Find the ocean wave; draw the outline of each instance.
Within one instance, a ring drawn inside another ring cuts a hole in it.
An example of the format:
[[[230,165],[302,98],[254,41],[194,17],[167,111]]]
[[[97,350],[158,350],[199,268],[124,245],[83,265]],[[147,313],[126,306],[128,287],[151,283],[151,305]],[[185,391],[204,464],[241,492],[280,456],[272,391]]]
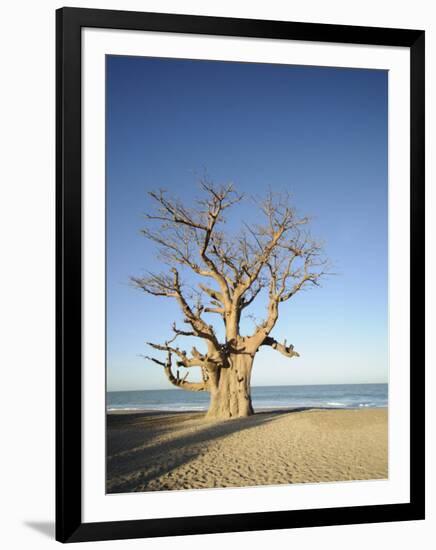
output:
[[[377,384],[373,385],[337,385],[313,386],[253,387],[252,392],[253,407],[258,410],[308,408],[328,408],[349,409],[379,408],[388,406],[388,386],[384,384]],[[142,390],[144,391],[108,392],[107,412],[121,411],[132,412],[138,411],[165,412],[171,412],[206,411],[209,406],[209,398],[208,394],[183,392],[176,390]]]
[[[141,407],[133,407],[120,405],[115,407],[108,407],[107,410],[108,412],[119,411],[195,411],[206,410],[208,406],[180,405],[164,405],[145,405]]]
[[[140,411],[146,409],[143,407],[124,407],[120,406],[118,407],[109,407],[108,406],[107,411],[121,411],[119,410],[128,411]]]

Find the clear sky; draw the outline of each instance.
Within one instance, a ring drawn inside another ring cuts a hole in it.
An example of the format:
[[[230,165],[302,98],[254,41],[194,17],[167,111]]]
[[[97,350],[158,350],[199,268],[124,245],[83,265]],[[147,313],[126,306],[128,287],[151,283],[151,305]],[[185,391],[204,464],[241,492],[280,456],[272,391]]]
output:
[[[261,349],[254,362],[252,385],[266,385],[388,382],[387,278],[387,71],[369,70],[107,56],[107,360],[108,390],[171,388],[161,368],[139,356],[150,353],[145,341],[162,342],[170,337],[172,320],[180,318],[177,306],[171,299],[148,296],[130,286],[129,277],[162,270],[153,247],[139,232],[146,224],[143,216],[152,206],[146,191],[162,188],[191,203],[198,194],[198,175],[206,172],[217,183],[233,182],[240,193],[261,196],[267,188],[290,191],[300,214],[310,216],[312,235],[322,239],[336,274],[324,280],[322,287],[300,293],[282,306],[280,317],[272,335],[293,344],[302,357],[290,360],[269,349]],[[253,220],[252,204],[239,205],[236,219]],[[251,313],[262,319],[264,312],[262,301]],[[249,332],[251,320],[244,320],[244,327]]]

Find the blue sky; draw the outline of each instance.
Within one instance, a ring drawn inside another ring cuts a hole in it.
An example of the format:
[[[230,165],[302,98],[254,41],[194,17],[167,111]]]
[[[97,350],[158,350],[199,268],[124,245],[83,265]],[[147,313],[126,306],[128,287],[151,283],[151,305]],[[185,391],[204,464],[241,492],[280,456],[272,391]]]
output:
[[[261,195],[268,189],[291,192],[297,211],[312,218],[311,234],[323,240],[336,274],[324,280],[322,287],[301,293],[282,306],[280,318],[272,334],[293,344],[302,357],[290,361],[270,349],[264,349],[256,356],[252,385],[388,382],[387,276],[387,71],[369,70],[107,56],[107,368],[108,390],[163,389],[170,387],[160,367],[143,359],[140,355],[150,353],[145,341],[162,342],[169,337],[172,320],[180,318],[177,305],[169,299],[148,296],[132,288],[128,279],[149,270],[161,271],[154,246],[139,233],[146,223],[143,216],[152,206],[146,191],[164,188],[190,203],[199,195],[198,177],[206,172],[217,183],[231,182],[248,197]],[[248,200],[235,211],[235,220],[254,220],[253,206]],[[256,317],[264,317],[263,302],[251,310]],[[244,327],[249,331],[251,321],[245,320]]]

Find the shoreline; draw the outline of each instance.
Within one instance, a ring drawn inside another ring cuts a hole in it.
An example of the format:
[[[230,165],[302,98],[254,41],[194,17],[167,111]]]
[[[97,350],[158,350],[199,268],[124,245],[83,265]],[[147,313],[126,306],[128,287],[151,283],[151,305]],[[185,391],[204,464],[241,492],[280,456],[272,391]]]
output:
[[[369,410],[381,410],[388,409],[388,406],[368,406],[360,407],[310,406],[291,406],[287,407],[273,407],[269,408],[265,407],[256,409],[253,416],[254,416],[260,413],[281,413],[296,412],[314,410],[320,410],[318,411],[329,410],[345,411],[352,410],[360,411]],[[184,414],[205,414],[208,409],[158,409],[136,408],[127,408],[123,409],[106,409],[106,415],[135,414],[159,415]]]
[[[359,480],[387,479],[388,475],[388,408],[300,408],[259,411],[250,417],[216,421],[204,419],[205,411],[112,411],[107,414],[107,493],[250,486]]]

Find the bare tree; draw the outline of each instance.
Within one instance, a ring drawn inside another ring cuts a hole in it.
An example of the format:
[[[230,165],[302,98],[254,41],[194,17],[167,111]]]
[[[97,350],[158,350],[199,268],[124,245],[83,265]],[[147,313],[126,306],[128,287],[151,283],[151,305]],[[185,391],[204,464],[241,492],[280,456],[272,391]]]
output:
[[[210,404],[207,417],[216,418],[244,417],[253,414],[250,384],[253,362],[260,346],[269,346],[289,358],[300,356],[290,344],[278,342],[271,334],[278,319],[280,306],[309,285],[318,285],[320,279],[326,272],[326,261],[322,255],[321,245],[312,239],[307,229],[308,218],[298,216],[287,195],[277,196],[270,192],[264,201],[257,204],[262,222],[256,225],[241,223],[242,229],[236,236],[222,230],[227,212],[244,198],[230,185],[218,187],[206,181],[201,181],[202,197],[190,208],[175,198],[170,198],[164,190],[149,193],[156,206],[155,212],[146,216],[149,223],[143,233],[146,238],[157,244],[162,262],[170,268],[164,273],[149,273],[141,278],[132,278],[134,285],[148,294],[175,299],[183,315],[185,327],[172,326],[173,336],[164,343],[148,343],[152,348],[164,353],[163,357],[146,357],[162,367],[172,385],[185,390],[210,392]],[[263,291],[267,294],[267,309],[264,321],[256,325],[252,334],[243,336],[240,331],[241,314]],[[195,346],[189,354],[174,342],[184,337],[196,337],[205,344],[202,354]],[[217,327],[205,320],[208,314],[215,314],[223,321],[224,338],[218,339]],[[201,382],[188,381],[189,368],[198,367],[201,373]],[[193,290],[181,278],[188,270],[197,282]]]

